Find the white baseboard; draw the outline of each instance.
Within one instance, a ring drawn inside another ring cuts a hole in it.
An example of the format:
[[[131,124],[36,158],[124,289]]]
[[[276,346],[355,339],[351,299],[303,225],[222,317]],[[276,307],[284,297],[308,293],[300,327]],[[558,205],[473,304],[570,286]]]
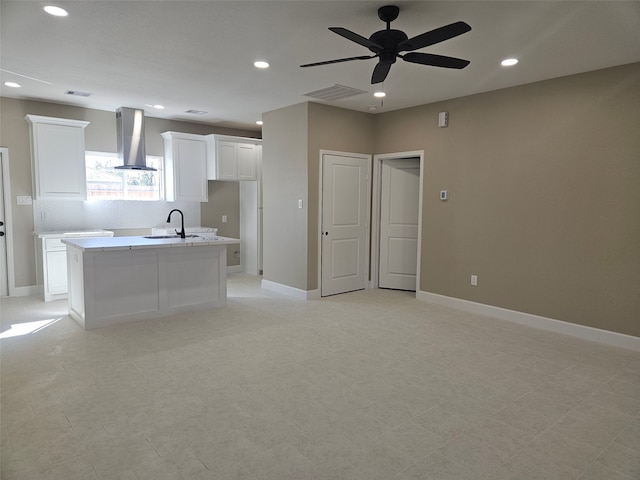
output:
[[[10,295],[8,295],[12,297],[31,296],[35,296],[39,294],[39,289],[37,285],[31,285],[33,286],[14,287],[10,289]]]
[[[447,306],[469,312],[505,320],[535,328],[550,331],[617,347],[640,351],[640,338],[615,332],[595,328],[512,310],[502,308],[424,291],[418,291],[415,298],[421,301]]]
[[[231,266],[227,266],[227,273],[242,273],[242,269],[241,265],[233,265]]]
[[[320,298],[319,290],[315,290],[307,291],[286,285],[271,281],[262,279],[261,284],[262,288],[279,293],[280,293],[304,300]]]

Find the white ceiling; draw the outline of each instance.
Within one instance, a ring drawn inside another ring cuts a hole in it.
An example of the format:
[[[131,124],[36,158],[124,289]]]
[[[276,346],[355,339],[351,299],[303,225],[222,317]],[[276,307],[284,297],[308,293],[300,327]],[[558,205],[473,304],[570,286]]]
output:
[[[364,1],[190,1],[92,1],[1,1],[0,73],[2,82],[15,81],[23,85],[19,90],[1,85],[1,96],[55,102],[111,111],[121,106],[143,108],[148,116],[213,123],[225,126],[254,129],[262,113],[313,99],[303,94],[337,84],[364,90],[368,93],[330,103],[336,106],[356,110],[382,112],[587,71],[640,61],[640,1]],[[302,69],[299,64],[369,54],[368,50],[326,29],[338,25],[366,37],[385,26],[377,17],[377,8],[388,3],[400,6],[400,15],[391,27],[404,31],[410,37],[461,19],[471,25],[473,31],[420,51],[468,59],[472,62],[464,71],[423,66],[397,61],[383,85],[388,95],[383,104],[370,95],[380,87],[369,84],[376,59]],[[47,15],[41,8],[51,3],[68,9],[69,17],[59,18]],[[500,67],[499,61],[506,57],[518,57],[521,63],[511,68]],[[252,65],[255,59],[266,59],[272,66],[267,70],[258,70]],[[88,98],[65,95],[67,89],[92,93]],[[209,112],[201,117],[184,113],[190,108]],[[148,103],[166,105],[162,113],[147,107]]]

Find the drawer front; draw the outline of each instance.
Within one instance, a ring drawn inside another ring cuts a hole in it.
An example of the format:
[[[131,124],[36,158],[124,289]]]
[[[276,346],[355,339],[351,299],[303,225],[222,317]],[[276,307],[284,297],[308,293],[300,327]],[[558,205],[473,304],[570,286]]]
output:
[[[66,245],[63,243],[61,238],[46,238],[45,241],[45,248],[47,251],[58,250],[66,250]]]

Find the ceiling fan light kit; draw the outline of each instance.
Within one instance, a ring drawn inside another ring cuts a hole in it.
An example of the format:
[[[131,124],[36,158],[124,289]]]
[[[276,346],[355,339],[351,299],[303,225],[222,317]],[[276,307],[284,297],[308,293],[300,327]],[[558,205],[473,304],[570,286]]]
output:
[[[410,38],[403,31],[391,29],[390,23],[397,18],[399,13],[399,6],[389,5],[378,8],[378,16],[386,25],[386,29],[375,32],[368,38],[362,36],[345,28],[339,27],[328,27],[331,31],[349,40],[369,49],[373,54],[312,63],[301,65],[301,67],[310,67],[350,61],[378,58],[378,62],[374,69],[371,79],[371,84],[381,83],[385,80],[392,66],[398,58],[408,62],[424,65],[456,69],[463,69],[471,62],[462,59],[439,55],[423,53],[413,51],[439,43],[470,31],[471,27],[467,23],[460,21],[449,24]]]

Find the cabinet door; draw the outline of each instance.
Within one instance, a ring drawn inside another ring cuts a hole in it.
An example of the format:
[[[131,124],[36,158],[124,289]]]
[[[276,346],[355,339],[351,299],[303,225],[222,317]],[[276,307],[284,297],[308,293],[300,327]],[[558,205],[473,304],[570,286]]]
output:
[[[60,250],[56,251],[50,251],[46,252],[46,269],[45,294],[53,295],[58,294],[64,294],[68,292],[67,273],[67,267],[66,250]]]
[[[252,144],[238,144],[238,180],[257,180],[257,161],[256,146]]]
[[[216,146],[217,160],[217,180],[238,180],[237,148],[238,144],[231,142],[218,141]]]
[[[200,202],[207,201],[207,174],[206,170],[207,152],[206,140],[198,140],[175,138],[173,147],[174,159],[173,157],[175,201],[191,201]]]
[[[33,125],[33,141],[32,146],[36,185],[36,195],[41,198],[61,198],[86,199],[86,175],[84,153],[84,129],[82,128],[51,124],[40,123]]]

